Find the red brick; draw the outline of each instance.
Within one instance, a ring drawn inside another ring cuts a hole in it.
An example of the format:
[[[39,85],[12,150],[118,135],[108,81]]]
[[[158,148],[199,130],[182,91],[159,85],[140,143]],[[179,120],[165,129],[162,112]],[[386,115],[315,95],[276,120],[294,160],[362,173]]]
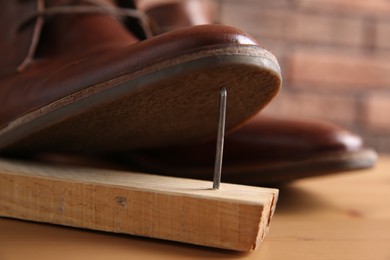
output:
[[[357,19],[347,19],[342,17],[338,17],[322,15],[316,15],[296,14],[294,18],[294,25],[288,37],[296,41],[320,43],[321,44],[333,44],[344,45],[361,46],[365,44],[364,35],[364,21]]]
[[[390,94],[371,94],[367,99],[364,105],[365,105],[364,109],[365,113],[363,115],[363,121],[368,129],[375,132],[384,132],[388,134],[390,131]]]
[[[390,21],[386,23],[384,22],[377,23],[376,27],[376,31],[375,35],[376,35],[375,43],[375,47],[379,48],[383,48],[390,49]]]
[[[363,46],[365,42],[364,35],[364,21],[360,19],[352,19],[340,17],[336,17],[327,15],[306,14],[292,11],[282,10],[262,9],[260,3],[258,7],[236,4],[225,5],[222,19],[223,22],[240,28],[259,38],[266,37],[306,43],[331,44],[357,46]]]
[[[299,50],[291,55],[289,63],[292,69],[287,72],[290,83],[294,86],[299,88],[304,87],[309,87],[312,89],[325,89],[331,91],[347,90],[348,91],[358,91],[366,88],[373,89],[385,88],[390,86],[390,64],[389,59],[390,55],[385,53],[374,55],[328,51],[312,51]]]
[[[299,117],[318,118],[342,123],[345,125],[349,125],[355,123],[356,119],[356,100],[348,96],[338,96],[330,94],[326,95],[322,94],[315,94],[293,93],[282,90],[282,93],[269,105],[264,109],[264,114],[276,116],[295,117]]]
[[[239,5],[250,6],[260,8],[287,8],[292,7],[293,4],[291,0],[266,0],[262,1],[256,0],[238,0],[240,1],[234,0],[224,0],[222,1],[221,1],[224,7],[227,5],[233,5],[239,3]]]
[[[241,4],[237,3],[224,6],[222,16],[222,23],[232,25],[244,30],[253,35],[263,36],[267,37],[278,38],[283,38],[289,32],[287,27],[289,19],[288,17],[290,13],[285,11],[277,10],[263,10],[256,6],[239,5]]]
[[[333,13],[345,13],[350,15],[353,14],[370,14],[376,16],[388,16],[390,12],[390,1],[386,0],[315,0],[317,1],[309,0],[296,0],[296,5],[300,8],[308,10],[313,10],[323,12],[325,11]]]

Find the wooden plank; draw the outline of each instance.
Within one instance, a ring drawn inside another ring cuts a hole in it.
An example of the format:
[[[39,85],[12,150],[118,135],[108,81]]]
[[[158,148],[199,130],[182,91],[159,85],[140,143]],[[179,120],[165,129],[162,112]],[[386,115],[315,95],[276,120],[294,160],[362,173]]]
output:
[[[256,249],[267,233],[277,200],[279,190],[222,183],[221,190],[211,190],[211,182],[119,171],[76,167],[43,165],[7,160],[0,160],[0,216],[105,231],[164,239],[220,248],[242,251],[250,251]]]

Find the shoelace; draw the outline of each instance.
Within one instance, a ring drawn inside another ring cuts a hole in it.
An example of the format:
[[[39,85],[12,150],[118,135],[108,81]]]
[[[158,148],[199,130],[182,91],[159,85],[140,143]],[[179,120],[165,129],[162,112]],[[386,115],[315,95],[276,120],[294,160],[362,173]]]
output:
[[[93,5],[65,5],[46,8],[45,5],[45,0],[37,0],[37,11],[33,14],[22,21],[19,28],[22,28],[36,19],[32,38],[28,53],[22,62],[17,68],[18,72],[22,71],[32,62],[36,52],[43,27],[45,21],[45,17],[60,14],[107,14],[116,17],[130,17],[138,19],[143,30],[147,38],[153,37],[153,35],[148,16],[144,13],[138,10],[123,8],[119,8],[101,0],[84,0],[84,2],[92,4]]]

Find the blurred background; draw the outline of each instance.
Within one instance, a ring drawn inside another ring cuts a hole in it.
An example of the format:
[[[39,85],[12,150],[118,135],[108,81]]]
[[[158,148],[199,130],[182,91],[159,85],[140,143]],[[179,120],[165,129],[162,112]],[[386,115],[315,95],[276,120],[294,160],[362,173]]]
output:
[[[222,22],[242,29],[256,38],[267,49],[274,53],[280,63],[284,78],[284,87],[275,100],[264,110],[264,114],[291,117],[306,117],[323,119],[337,123],[363,136],[367,146],[371,146],[382,152],[390,152],[390,0],[385,0],[223,0],[218,8]]]

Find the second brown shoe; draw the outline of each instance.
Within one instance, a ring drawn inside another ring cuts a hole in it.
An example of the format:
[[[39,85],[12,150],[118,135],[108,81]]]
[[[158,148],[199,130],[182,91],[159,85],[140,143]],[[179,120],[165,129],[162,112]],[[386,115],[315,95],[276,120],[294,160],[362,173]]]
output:
[[[361,138],[342,128],[330,123],[315,120],[301,119],[292,120],[272,117],[259,116],[239,129],[226,136],[222,175],[222,182],[238,183],[249,185],[271,185],[283,183],[298,179],[360,169],[372,168],[378,156],[373,150],[364,148]],[[216,145],[216,141],[189,146],[166,149],[140,150],[116,156],[116,160],[129,169],[143,172],[189,178],[211,180],[213,175]]]

